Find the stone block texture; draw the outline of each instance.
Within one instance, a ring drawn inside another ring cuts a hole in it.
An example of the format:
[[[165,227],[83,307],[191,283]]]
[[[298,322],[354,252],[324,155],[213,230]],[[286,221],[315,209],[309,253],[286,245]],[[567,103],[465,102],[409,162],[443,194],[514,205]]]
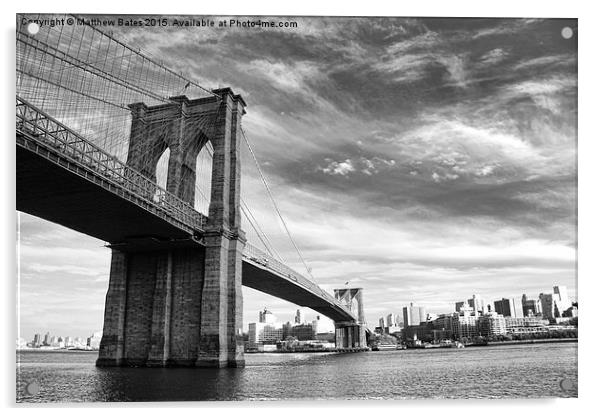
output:
[[[219,98],[213,97],[191,100],[184,96],[172,97],[171,103],[150,107],[140,103],[130,105],[132,121],[127,164],[155,180],[156,164],[166,148],[170,149],[166,189],[190,204],[194,204],[196,157],[209,140],[214,147],[210,204],[206,227],[202,234],[203,244],[195,243],[185,247],[170,247],[148,250],[113,249],[109,287],[106,299],[104,328],[97,366],[162,366],[235,367],[244,366],[242,335],[242,252],[246,240],[240,226],[240,154],[241,136],[240,123],[245,104],[241,97],[226,88],[213,91]]]

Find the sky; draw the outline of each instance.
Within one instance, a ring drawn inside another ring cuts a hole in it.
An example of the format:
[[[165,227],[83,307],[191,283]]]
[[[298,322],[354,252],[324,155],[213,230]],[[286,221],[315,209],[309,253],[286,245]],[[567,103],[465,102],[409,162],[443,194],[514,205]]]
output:
[[[346,285],[363,288],[368,325],[375,326],[379,318],[413,302],[433,313],[452,312],[454,303],[478,294],[489,300],[551,292],[554,285],[566,285],[570,296],[576,300],[577,84],[577,20],[504,19],[326,18],[269,18],[297,22],[297,28],[115,28],[113,35],[141,48],[209,89],[228,86],[244,97],[248,107],[242,123],[283,216],[315,280],[328,291]],[[30,340],[37,331],[84,337],[101,328],[111,255],[104,242],[20,213],[20,335]],[[243,197],[287,264],[302,272],[303,267],[291,243],[287,240],[247,153],[243,165]],[[244,325],[257,320],[258,311],[266,306],[282,321],[292,320],[297,306],[244,287]],[[250,229],[246,229],[250,242],[259,245]]]

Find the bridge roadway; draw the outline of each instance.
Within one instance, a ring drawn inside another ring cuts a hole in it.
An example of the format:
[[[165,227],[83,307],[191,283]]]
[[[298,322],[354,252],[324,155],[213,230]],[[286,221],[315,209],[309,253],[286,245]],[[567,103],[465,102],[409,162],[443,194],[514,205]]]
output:
[[[16,205],[19,210],[108,242],[112,247],[132,250],[203,245],[203,229],[207,219],[190,206],[93,144],[24,100],[17,98],[16,143]],[[338,322],[356,320],[355,315],[340,302],[311,281],[252,245],[247,244],[243,253],[242,281],[243,285],[314,310]]]

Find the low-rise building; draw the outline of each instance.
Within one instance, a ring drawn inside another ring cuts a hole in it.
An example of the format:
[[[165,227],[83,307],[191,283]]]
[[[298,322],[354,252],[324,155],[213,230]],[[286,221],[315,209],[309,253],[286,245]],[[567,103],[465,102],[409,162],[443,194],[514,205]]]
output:
[[[504,316],[495,312],[489,312],[479,317],[478,322],[478,329],[479,335],[484,336],[504,335],[507,332],[506,323]]]
[[[549,323],[549,321],[537,316],[526,316],[528,317],[517,318],[505,317],[507,333],[511,334],[515,334],[534,333],[543,332],[547,331],[546,327]]]
[[[248,345],[249,349],[257,349],[259,345],[270,344],[275,345],[278,341],[282,340],[283,334],[283,328],[276,328],[274,325],[266,323],[249,323],[249,329],[248,333],[249,337]]]
[[[293,326],[291,332],[291,336],[295,337],[300,341],[310,340],[314,340],[316,336],[316,326],[311,324],[302,324]]]
[[[471,338],[479,335],[478,332],[478,317],[473,315],[468,314],[454,313],[451,320],[453,336],[457,339],[465,337]]]

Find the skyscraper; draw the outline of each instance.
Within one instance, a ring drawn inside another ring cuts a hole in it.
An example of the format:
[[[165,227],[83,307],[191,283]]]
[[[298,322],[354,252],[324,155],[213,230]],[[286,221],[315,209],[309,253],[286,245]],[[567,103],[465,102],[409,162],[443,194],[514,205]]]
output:
[[[276,317],[266,308],[264,308],[264,310],[259,312],[259,322],[261,323],[274,324],[276,321]]]
[[[509,317],[523,317],[522,300],[518,299],[510,298],[511,299],[501,298],[503,299],[494,302],[495,313],[496,312],[501,315]]]
[[[65,347],[72,347],[74,344],[73,338],[70,336],[66,336],[64,340]]]
[[[392,327],[396,326],[396,320],[397,322],[396,315],[391,313],[392,314],[388,314],[386,318],[386,323],[387,327]]]
[[[426,322],[426,309],[423,307],[414,306],[411,302],[409,307],[403,307],[403,315],[404,327],[406,328],[410,326],[415,326],[420,325],[421,322]]]
[[[303,322],[303,317],[302,313],[300,309],[297,309],[296,312],[295,318],[294,320],[295,324],[302,324]]]
[[[531,315],[537,315],[542,313],[541,303],[539,299],[528,299],[526,294],[523,294],[521,301],[523,309],[523,314],[526,318]]]
[[[553,286],[553,292],[558,298],[557,302],[557,306],[560,314],[561,314],[567,309],[571,307],[571,302],[569,298],[566,286]]]
[[[559,300],[559,295],[555,293],[553,294],[548,294],[540,293],[539,298],[541,304],[542,314],[543,318],[551,321],[555,318],[561,316],[557,303]]]
[[[473,294],[472,298],[468,299],[468,305],[473,308],[473,310],[476,314],[481,313],[479,314],[483,314],[487,312],[486,308],[486,304],[484,300],[479,295],[475,294]]]

